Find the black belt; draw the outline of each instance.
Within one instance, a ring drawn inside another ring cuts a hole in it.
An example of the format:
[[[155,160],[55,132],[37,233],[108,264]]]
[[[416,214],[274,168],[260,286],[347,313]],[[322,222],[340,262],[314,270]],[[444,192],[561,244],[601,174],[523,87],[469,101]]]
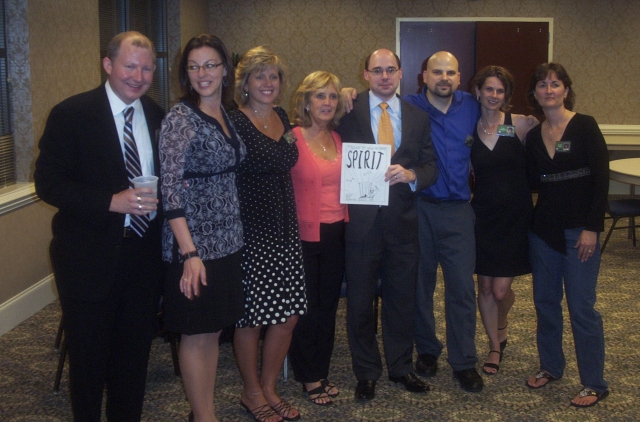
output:
[[[557,173],[549,174],[541,174],[540,177],[541,182],[554,182],[568,180],[583,177],[590,176],[590,167],[584,167],[579,169]]]
[[[425,202],[436,204],[439,204],[446,201],[446,200],[436,198],[432,198],[424,195],[419,195],[418,198],[418,200]]]

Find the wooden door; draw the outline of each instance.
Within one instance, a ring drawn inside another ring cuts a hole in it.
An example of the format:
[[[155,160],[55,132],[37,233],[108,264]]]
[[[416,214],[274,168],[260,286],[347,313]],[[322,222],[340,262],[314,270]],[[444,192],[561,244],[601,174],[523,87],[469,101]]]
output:
[[[499,65],[507,68],[514,78],[515,86],[512,102],[512,112],[522,114],[533,114],[527,102],[526,95],[531,77],[537,65],[548,61],[549,22],[502,22],[476,22],[476,59],[475,72],[488,65]]]
[[[399,35],[399,53],[402,61],[403,77],[400,86],[401,95],[416,93],[423,87],[421,72],[425,67],[427,57],[440,50],[450,51],[459,61],[461,76],[460,90],[468,91],[470,81],[478,70],[487,65],[499,65],[505,67],[515,76],[515,90],[512,100],[512,113],[533,114],[525,97],[531,75],[538,64],[549,61],[549,21],[532,22],[512,21],[443,21],[409,20],[400,22]]]
[[[426,68],[426,60],[433,54],[439,51],[449,51],[458,59],[462,76],[465,89],[468,81],[475,73],[475,29],[474,22],[440,22],[410,21],[400,23],[400,57],[402,62],[403,76],[400,86],[401,95],[413,94],[420,91],[423,85],[422,71]]]

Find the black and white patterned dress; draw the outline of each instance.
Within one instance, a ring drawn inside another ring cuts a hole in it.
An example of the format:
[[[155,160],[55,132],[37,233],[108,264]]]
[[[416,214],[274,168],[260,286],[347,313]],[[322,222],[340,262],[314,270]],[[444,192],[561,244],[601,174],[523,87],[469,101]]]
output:
[[[243,315],[243,293],[241,263],[241,249],[243,245],[243,230],[240,214],[235,171],[245,154],[245,147],[229,120],[225,118],[231,137],[227,137],[218,121],[204,113],[190,102],[182,101],[172,108],[163,121],[160,136],[161,186],[166,220],[163,227],[163,260],[167,263],[164,295],[165,317],[165,328],[170,331],[187,334],[213,333],[235,324]],[[200,286],[200,295],[190,300],[185,297],[179,287],[183,271],[183,262],[179,248],[168,221],[172,219],[185,217],[193,241],[206,270],[207,285]]]
[[[306,301],[302,255],[293,188],[290,171],[298,160],[298,151],[295,143],[290,143],[283,137],[277,142],[261,133],[243,112],[237,110],[230,113],[230,118],[246,145],[247,155],[239,169],[237,182],[244,233],[244,244],[242,263],[245,298],[245,316],[237,323],[237,327],[244,327],[283,323],[292,315],[306,313]],[[285,133],[289,132],[290,126],[286,113],[280,106],[275,109],[285,128]]]

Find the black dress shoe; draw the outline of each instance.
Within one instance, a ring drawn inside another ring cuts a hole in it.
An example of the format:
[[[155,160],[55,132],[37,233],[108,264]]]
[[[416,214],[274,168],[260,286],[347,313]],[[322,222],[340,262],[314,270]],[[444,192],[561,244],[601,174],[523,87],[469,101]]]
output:
[[[395,377],[389,376],[389,380],[396,383],[402,383],[405,387],[407,391],[420,393],[421,392],[426,392],[430,390],[430,386],[423,381],[418,378],[414,373],[409,373],[400,377]]]
[[[376,380],[365,380],[363,381],[358,381],[355,391],[355,398],[359,400],[371,400],[375,397],[375,392]]]
[[[465,391],[470,392],[481,392],[483,388],[483,381],[481,377],[475,368],[469,368],[464,370],[458,371],[454,371],[454,377],[459,381],[461,386]]]
[[[423,376],[428,377],[432,377],[436,375],[438,369],[437,364],[438,357],[430,354],[419,354],[415,365],[416,373]]]

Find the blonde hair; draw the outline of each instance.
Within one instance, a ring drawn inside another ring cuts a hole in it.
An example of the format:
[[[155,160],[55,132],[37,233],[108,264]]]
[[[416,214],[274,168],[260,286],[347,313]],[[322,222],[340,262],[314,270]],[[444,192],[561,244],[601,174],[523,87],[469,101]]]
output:
[[[115,61],[119,55],[122,42],[130,39],[132,46],[146,49],[150,49],[153,57],[154,65],[156,61],[156,53],[153,44],[150,39],[141,33],[136,31],[129,31],[120,33],[113,37],[108,44],[106,57],[111,61]]]
[[[295,123],[303,127],[310,127],[312,123],[311,117],[307,109],[311,96],[317,92],[329,86],[333,86],[338,95],[338,103],[334,117],[328,126],[329,130],[335,128],[338,124],[340,119],[344,114],[345,109],[344,104],[344,100],[340,94],[341,88],[340,82],[337,76],[327,71],[316,71],[307,75],[295,93],[292,100],[294,107],[293,115]]]
[[[249,76],[255,72],[261,72],[270,67],[276,67],[280,81],[280,88],[278,96],[274,102],[278,104],[285,88],[284,66],[278,57],[270,50],[263,46],[259,46],[246,51],[242,57],[236,68],[236,75],[235,98],[239,106],[245,105],[248,101],[248,93],[245,89],[248,82]]]

